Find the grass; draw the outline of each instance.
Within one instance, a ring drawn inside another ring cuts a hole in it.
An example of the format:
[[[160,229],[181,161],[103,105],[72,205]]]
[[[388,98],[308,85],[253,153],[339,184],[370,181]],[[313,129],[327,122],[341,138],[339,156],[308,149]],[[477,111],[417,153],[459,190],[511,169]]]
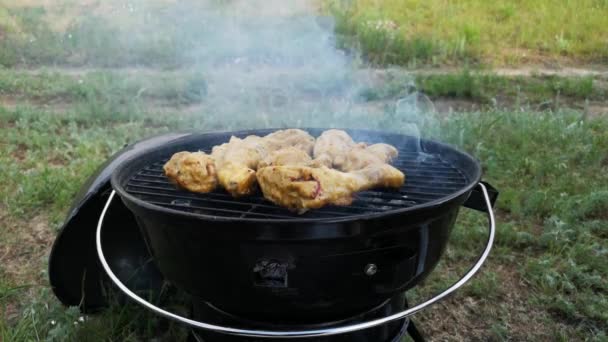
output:
[[[40,292],[35,300],[27,305],[15,323],[10,323],[5,320],[0,320],[0,336],[3,341],[112,341],[139,341],[144,337],[154,338],[158,341],[172,341],[185,340],[188,332],[179,326],[170,323],[147,311],[141,309],[132,304],[125,304],[115,299],[109,299],[113,304],[106,310],[94,316],[83,315],[77,307],[65,308],[55,302],[50,302],[44,299],[52,295],[47,288]],[[184,308],[174,304],[171,309],[178,312]]]
[[[523,106],[535,109],[556,109],[568,107],[584,109],[586,102],[603,102],[608,96],[608,89],[603,78],[588,76],[581,77],[552,75],[548,76],[539,75],[525,76],[503,76],[487,71],[464,69],[455,73],[429,74],[420,73],[415,76],[414,85],[417,90],[433,99],[451,99],[468,101],[486,108],[519,108]],[[374,85],[361,90],[360,95],[364,101],[376,101],[389,100],[400,97],[410,91],[411,75],[398,70],[389,70],[384,77],[384,82],[380,85]]]
[[[127,74],[116,71],[100,71],[84,72],[74,75],[69,75],[55,71],[42,71],[38,73],[26,73],[9,69],[0,70],[0,95],[10,96],[20,101],[29,100],[35,103],[72,102],[88,102],[94,100],[102,100],[106,103],[108,99],[121,103],[134,103],[139,100],[150,101],[163,101],[170,105],[194,104],[199,103],[206,94],[206,85],[204,76],[200,72],[192,71],[185,73],[150,73],[146,74],[138,73]]]
[[[470,151],[482,161],[486,178],[502,192],[497,207],[500,217],[494,254],[484,275],[464,291],[468,295],[495,306],[507,300],[513,281],[520,282],[525,292],[511,295],[525,296],[533,309],[541,311],[526,317],[531,322],[546,319],[542,324],[551,326],[544,338],[557,339],[561,333],[573,339],[573,331],[587,338],[604,339],[608,308],[606,278],[608,269],[603,262],[608,251],[605,229],[608,225],[608,194],[604,188],[608,181],[608,161],[603,147],[608,141],[606,120],[583,121],[578,114],[493,112],[458,115],[443,122],[444,138]],[[471,250],[480,245],[479,220],[467,217],[452,239],[453,246],[448,255],[455,257],[472,256]],[[516,274],[491,271],[502,267],[514,267]],[[490,320],[497,323],[501,320],[499,315]],[[454,250],[465,251],[463,256]],[[511,322],[512,327],[518,324]]]
[[[135,0],[126,4],[122,1],[113,0],[101,2],[90,1],[60,0],[52,4],[39,0],[29,0],[24,5],[8,1],[0,1],[0,66],[11,67],[61,66],[80,67],[91,66],[113,68],[136,67],[151,67],[167,69],[203,64],[210,65],[236,59],[266,60],[278,57],[281,61],[297,59],[307,56],[319,58],[319,49],[310,47],[320,42],[328,31],[314,24],[315,15],[278,15],[274,12],[293,11],[289,4],[277,4],[273,6],[258,6],[241,2],[234,8],[230,6],[236,3],[215,0],[175,2],[170,0]]]
[[[558,2],[550,0],[534,1],[530,0],[500,4],[479,0],[460,2],[439,1],[357,0],[351,1],[325,0],[326,9],[337,17],[337,30],[343,37],[343,45],[360,48],[369,61],[383,65],[387,64],[400,65],[482,63],[494,65],[536,63],[549,60],[571,60],[584,63],[604,62],[608,59],[607,33],[604,29],[608,24],[608,17],[604,15],[608,9],[608,4],[604,1],[589,0]]]
[[[455,74],[433,75],[423,75],[417,76],[417,83],[421,91],[433,97],[447,97],[471,99],[481,102],[488,103],[493,99],[501,96],[513,98],[519,95],[525,96],[527,101],[534,102],[540,102],[560,96],[566,99],[583,100],[602,100],[608,95],[608,91],[595,86],[593,77],[564,77],[556,76],[530,77],[516,76],[510,77],[465,71]]]
[[[116,111],[125,112],[121,107],[131,107],[131,112],[150,107],[152,103],[159,107],[199,106],[206,102],[208,94],[207,77],[203,71],[173,71],[169,72],[143,71],[122,72],[109,70],[85,71],[71,75],[51,69],[35,72],[21,72],[10,69],[0,69],[0,96],[18,103],[53,107],[69,105],[79,107],[79,111],[91,110],[91,104],[96,107],[102,105],[108,107],[104,112]],[[359,90],[359,97],[366,102],[383,101],[392,101],[411,92],[412,86],[432,99],[452,99],[469,101],[487,108],[524,106],[537,109],[555,109],[567,106],[583,109],[586,101],[601,102],[608,97],[608,88],[601,77],[530,76],[501,76],[488,72],[465,69],[457,73],[439,74],[416,74],[413,84],[411,74],[396,70],[390,70],[384,75],[382,84],[372,84]],[[311,82],[302,82],[291,85],[292,91],[312,94],[338,92],[328,85],[333,79],[323,85],[315,86],[313,81],[324,82],[311,77]],[[340,80],[334,88],[339,89],[344,80]],[[103,114],[97,117],[105,121]]]
[[[163,10],[163,1],[156,1],[146,7],[150,14],[146,18],[140,8],[145,2],[132,2],[129,9],[125,9],[122,3],[115,2],[108,5],[116,11],[111,11],[108,17],[107,9],[98,4],[76,3],[67,0],[55,4],[51,7],[35,2],[33,6],[20,6],[8,3],[0,4],[0,28],[3,35],[0,45],[0,65],[8,67],[18,65],[28,66],[37,65],[69,65],[74,66],[93,65],[105,67],[132,65],[173,67],[182,63],[193,62],[187,52],[195,48],[196,36],[204,34],[205,26],[192,24],[192,17],[188,20],[188,15],[200,15],[201,8],[191,12],[179,7],[173,7],[176,13]],[[55,21],[67,22],[59,27],[53,25]],[[70,14],[66,8],[71,6],[76,12]],[[140,11],[133,13],[133,6],[137,6]]]
[[[424,1],[321,0],[322,7],[335,17],[335,30],[339,37],[338,44],[347,49],[361,51],[366,60],[379,65],[403,65],[410,66],[456,64],[462,65],[475,64],[504,65],[543,64],[548,61],[574,63],[605,63],[608,59],[608,35],[604,29],[608,24],[608,19],[604,14],[608,9],[608,4],[602,0],[569,1],[559,4],[551,0],[498,4],[479,0],[453,3],[438,0]],[[242,55],[254,55],[262,59],[266,55],[251,45],[247,38],[225,36],[233,27],[209,9],[209,4],[222,5],[217,1],[173,3],[165,0],[121,2],[115,1],[103,2],[62,0],[51,5],[38,0],[29,0],[23,4],[0,0],[0,64],[5,67],[51,65],[112,67],[137,66],[172,68]],[[279,48],[283,42],[274,40],[263,27],[268,20],[262,17],[259,22],[250,22],[247,28],[269,43],[266,49]],[[300,31],[292,40],[297,40],[306,35],[308,31]],[[238,12],[228,14],[235,18],[242,14]],[[237,42],[233,44],[225,44],[222,39]]]

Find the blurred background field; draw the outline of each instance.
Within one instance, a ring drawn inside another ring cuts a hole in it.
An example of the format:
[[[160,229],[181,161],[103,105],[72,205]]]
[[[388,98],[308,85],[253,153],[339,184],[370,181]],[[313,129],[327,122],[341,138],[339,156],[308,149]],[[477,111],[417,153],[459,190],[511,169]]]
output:
[[[605,29],[608,25],[608,3],[602,0],[557,1],[553,0],[532,1],[526,0],[499,4],[478,0],[456,2],[443,0],[418,1],[368,0],[325,0],[308,5],[301,1],[292,7],[301,12],[317,10],[326,15],[333,15],[339,42],[342,46],[359,49],[368,61],[379,65],[430,66],[475,64],[491,66],[515,66],[526,64],[545,66],[591,64],[605,64],[608,59],[608,33]],[[2,39],[2,53],[0,63],[5,66],[20,65],[81,65],[116,66],[128,64],[163,66],[175,66],[194,62],[187,50],[203,43],[197,39],[208,26],[191,23],[197,18],[191,13],[203,9],[208,2],[228,8],[233,1],[188,2],[167,0],[117,2],[82,0],[27,0],[16,3],[5,1],[0,12],[0,31]],[[282,8],[270,5],[266,8]]]

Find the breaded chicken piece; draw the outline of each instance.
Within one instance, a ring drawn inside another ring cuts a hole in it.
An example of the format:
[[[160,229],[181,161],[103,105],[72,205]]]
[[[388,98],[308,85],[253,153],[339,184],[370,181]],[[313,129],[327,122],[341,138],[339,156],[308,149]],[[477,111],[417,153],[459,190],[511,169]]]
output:
[[[255,171],[260,163],[266,159],[270,161],[274,158],[286,158],[297,150],[307,155],[311,153],[316,139],[303,130],[295,129],[287,129],[274,132],[264,137],[252,135],[242,139],[233,136],[228,143],[214,147],[212,153],[216,163],[219,184],[234,197],[238,197],[251,194],[256,190],[256,180]],[[275,152],[289,147],[292,152],[284,153],[274,156],[270,156]],[[304,158],[300,152],[296,158]]]
[[[345,160],[347,153],[357,145],[346,131],[331,129],[323,132],[317,139],[313,149],[313,155],[316,165],[321,166],[340,168],[346,160]],[[359,146],[365,146],[364,144]]]
[[[260,160],[265,156],[266,152],[261,144],[261,137],[252,135],[242,139],[233,136],[228,143],[215,148],[212,153],[216,160],[217,174],[219,183],[224,189],[235,197],[238,197],[250,194],[255,191],[256,178],[255,171]]]
[[[404,174],[388,164],[370,165],[371,166],[352,172],[343,172],[328,168],[324,166],[318,167],[311,167],[294,165],[272,166],[261,168],[257,171],[257,179],[264,196],[274,203],[302,213],[310,209],[320,208],[326,205],[351,205],[356,192],[376,187],[387,187],[400,188],[404,181]]]
[[[312,151],[315,144],[315,138],[307,132],[300,129],[286,129],[276,131],[265,136],[262,141],[268,153],[289,147],[292,147],[300,150],[312,156]]]
[[[393,146],[382,143],[376,144],[369,146],[363,142],[356,143],[345,131],[333,129],[322,132],[317,140],[313,149],[314,162],[313,165],[320,166],[332,167],[342,171],[351,171],[360,169],[372,164],[383,163],[388,163],[398,156],[398,151]]]
[[[217,175],[214,161],[212,157],[203,152],[180,152],[173,155],[169,161],[163,167],[165,174],[171,181],[183,188],[194,192],[205,193],[213,191],[217,185]]]
[[[272,152],[268,155],[258,164],[258,168],[262,168],[268,166],[293,165],[309,166],[312,162],[312,159],[309,154],[301,149],[291,146]]]
[[[371,165],[383,164],[391,162],[399,154],[396,148],[390,145],[381,143],[365,147],[358,146],[353,148],[346,154],[344,163],[341,165],[340,170],[347,172],[362,169]]]

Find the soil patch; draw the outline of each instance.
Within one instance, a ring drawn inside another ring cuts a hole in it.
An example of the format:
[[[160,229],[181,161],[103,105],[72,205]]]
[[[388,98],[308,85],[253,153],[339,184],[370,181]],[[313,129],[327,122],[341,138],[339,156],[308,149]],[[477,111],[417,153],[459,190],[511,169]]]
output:
[[[545,313],[536,309],[529,303],[526,294],[530,292],[514,265],[500,264],[490,259],[480,272],[495,272],[499,286],[497,290],[500,294],[495,298],[480,298],[465,295],[462,290],[446,300],[424,311],[415,318],[417,323],[427,338],[436,341],[483,341],[500,340],[506,338],[517,341],[529,340],[533,336],[533,340],[551,340],[552,331],[548,331],[544,323]],[[489,320],[484,318],[502,316],[502,320],[498,322]],[[479,281],[478,277],[474,277],[471,282]],[[505,332],[507,336],[501,336],[501,332]]]
[[[40,285],[46,283],[46,280],[42,273],[41,267],[50,250],[56,233],[51,230],[48,221],[48,217],[44,214],[40,214],[28,220],[20,220],[12,218],[5,210],[1,209],[4,213],[0,213],[0,223],[4,230],[1,235],[2,241],[0,245],[0,263],[3,269],[3,276],[8,277],[11,283],[18,285]]]

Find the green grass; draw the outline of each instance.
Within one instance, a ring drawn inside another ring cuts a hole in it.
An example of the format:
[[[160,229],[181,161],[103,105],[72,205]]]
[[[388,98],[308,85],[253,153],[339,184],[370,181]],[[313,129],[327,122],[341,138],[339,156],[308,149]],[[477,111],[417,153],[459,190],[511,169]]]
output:
[[[94,65],[104,67],[117,67],[127,65],[172,67],[185,63],[193,63],[190,51],[197,48],[200,43],[195,37],[203,35],[208,27],[194,24],[194,15],[201,15],[201,6],[195,7],[190,12],[178,5],[169,10],[164,9],[161,1],[146,5],[150,16],[144,17],[138,12],[133,15],[120,3],[109,4],[117,10],[113,15],[97,14],[99,5],[85,9],[65,1],[60,1],[52,7],[38,6],[19,7],[14,4],[0,3],[0,29],[3,35],[0,45],[0,65],[8,67],[18,65],[69,65],[73,66]],[[62,27],[52,26],[54,20],[68,18],[68,23]],[[66,7],[73,6],[81,12],[70,15]],[[129,5],[140,7],[143,3],[133,3]]]
[[[168,105],[180,105],[200,103],[206,95],[207,87],[204,76],[201,72],[192,69],[187,72],[149,73],[123,73],[115,71],[92,71],[74,75],[44,70],[38,73],[30,73],[8,69],[0,69],[0,95],[15,97],[22,102],[27,100],[40,103],[67,102],[88,102],[98,100],[104,102],[110,102],[136,104],[139,100],[148,101],[152,100],[161,101]]]
[[[417,76],[416,80],[420,90],[431,97],[446,97],[470,99],[482,102],[489,103],[492,99],[502,96],[512,98],[518,96],[525,97],[525,101],[532,102],[539,102],[561,96],[566,99],[581,100],[604,100],[608,95],[608,90],[594,86],[594,79],[590,77],[562,77],[558,76],[532,77],[517,76],[507,77],[481,73],[476,73],[465,70],[461,73],[453,74]]]
[[[4,341],[82,341],[86,342],[103,341],[140,341],[144,338],[154,338],[158,341],[178,341],[185,340],[187,335],[187,329],[171,323],[148,311],[143,310],[132,303],[125,303],[115,298],[110,298],[111,306],[106,310],[93,316],[82,314],[77,307],[63,307],[58,302],[48,300],[52,295],[48,289],[42,289],[35,299],[23,307],[21,315],[13,322],[8,322],[4,319],[0,320],[0,338]],[[168,308],[178,313],[184,310],[183,305],[177,299]],[[4,303],[0,298],[0,304]]]
[[[504,107],[516,107],[524,106],[536,109],[558,109],[568,105],[583,108],[586,101],[595,101],[602,102],[608,98],[608,88],[604,85],[604,80],[588,76],[584,77],[548,76],[533,75],[529,76],[502,76],[487,72],[464,69],[456,73],[434,74],[419,74],[415,76],[415,88],[432,99],[453,99],[470,101],[489,108]],[[402,71],[394,70],[386,73],[384,84],[362,89],[360,93],[361,98],[366,101],[394,100],[410,92],[411,75]]]
[[[484,120],[480,120],[479,133],[469,131],[464,133],[464,146],[468,145],[478,158],[483,161],[486,174],[502,190],[501,201],[498,208],[504,210],[510,219],[520,223],[535,222],[543,228],[531,250],[540,254],[526,259],[522,271],[525,279],[538,291],[532,298],[547,306],[552,314],[599,333],[608,321],[608,302],[606,298],[608,288],[603,280],[608,274],[608,268],[602,261],[608,252],[606,236],[600,227],[608,227],[608,194],[605,189],[608,179],[608,161],[605,151],[608,141],[608,132],[605,120],[583,121],[578,116],[565,116],[548,113],[533,116],[524,114],[505,114],[491,125],[483,127]],[[461,122],[467,128],[471,123]],[[456,121],[449,125],[459,125]]]
[[[90,108],[97,108],[88,112],[72,111],[59,114],[54,114],[29,108],[21,108],[11,111],[0,111],[0,117],[10,122],[9,127],[3,129],[1,143],[7,146],[0,155],[2,175],[0,197],[8,210],[17,215],[31,217],[42,211],[50,210],[54,219],[58,219],[80,185],[110,153],[139,137],[165,131],[170,127],[176,130],[178,124],[174,121],[165,119],[161,126],[154,117],[144,120],[141,113],[129,112],[128,108],[114,109],[112,105],[97,107],[93,103]]]
[[[264,10],[272,12],[272,8],[241,3],[231,7],[235,2],[207,1],[133,0],[127,4],[122,1],[112,0],[102,2],[82,3],[72,0],[58,0],[51,4],[38,0],[28,0],[29,4],[22,5],[14,2],[0,0],[0,66],[11,67],[57,66],[84,67],[88,66],[120,68],[129,67],[153,67],[166,69],[203,64],[214,65],[237,59],[266,60],[273,58],[285,59],[298,58],[309,54],[320,59],[318,47],[310,48],[325,38],[327,31],[315,24],[316,17],[303,15],[299,16],[264,14]],[[334,53],[333,48],[322,46],[320,53]],[[290,11],[290,6],[286,3],[281,9]]]
[[[508,277],[514,277],[494,271],[492,266],[484,268],[484,273],[462,292],[495,307],[509,295],[526,296],[532,309],[538,310],[548,320],[542,323],[551,326],[557,336],[544,336],[552,339],[563,333],[571,339],[575,335],[600,340],[606,338],[605,329],[608,319],[607,283],[608,269],[604,261],[608,252],[606,229],[608,225],[608,194],[605,189],[608,182],[608,157],[605,151],[608,141],[607,123],[605,119],[584,121],[579,114],[557,113],[486,112],[455,115],[442,122],[442,138],[465,148],[482,161],[486,178],[502,192],[497,206],[499,221],[495,247],[490,265],[516,268],[520,281],[530,287],[526,293],[511,293]],[[466,215],[454,232],[446,263],[453,259],[472,258],[482,244],[486,224],[478,215],[472,216]],[[445,273],[455,279],[450,269],[440,268],[442,281],[431,282],[430,290],[436,290],[446,286]],[[488,309],[493,323],[501,320],[500,314]],[[517,330],[517,324],[510,322],[511,330]],[[540,317],[528,316],[533,321]],[[515,308],[506,307],[507,313]],[[486,312],[482,305],[480,312]]]
[[[607,32],[604,28],[608,25],[608,3],[604,1],[588,0],[559,2],[550,0],[498,3],[479,0],[461,2],[448,2],[436,0],[418,1],[385,0],[381,1],[367,0],[342,1],[336,0],[324,0],[325,7],[337,17],[337,30],[343,37],[344,46],[358,47],[369,60],[378,64],[393,64],[404,65],[470,63],[506,64],[537,63],[548,58],[556,60],[567,59],[583,62],[604,62],[608,59]]]
[[[608,59],[607,34],[604,28],[608,26],[608,4],[603,0],[590,0],[559,2],[548,0],[500,4],[480,0],[450,3],[437,0],[423,1],[321,0],[325,11],[335,17],[339,46],[359,49],[368,61],[382,65],[494,64],[540,64],[548,60],[581,63],[605,63]],[[126,8],[123,2],[112,1],[78,6],[70,0],[62,0],[51,5],[34,0],[22,5],[5,1],[0,3],[0,64],[6,67],[48,65],[119,67],[127,65],[169,68],[196,64],[205,60],[264,53],[244,40],[231,45],[223,43],[221,36],[232,28],[222,19],[214,16],[204,2],[182,2],[168,6],[165,0],[133,1]],[[249,29],[258,29],[265,23],[263,17],[259,23],[251,22]],[[263,49],[272,49],[281,44],[264,38],[269,44]],[[304,31],[293,37],[297,39],[307,35]],[[241,14],[227,12],[233,18]]]

